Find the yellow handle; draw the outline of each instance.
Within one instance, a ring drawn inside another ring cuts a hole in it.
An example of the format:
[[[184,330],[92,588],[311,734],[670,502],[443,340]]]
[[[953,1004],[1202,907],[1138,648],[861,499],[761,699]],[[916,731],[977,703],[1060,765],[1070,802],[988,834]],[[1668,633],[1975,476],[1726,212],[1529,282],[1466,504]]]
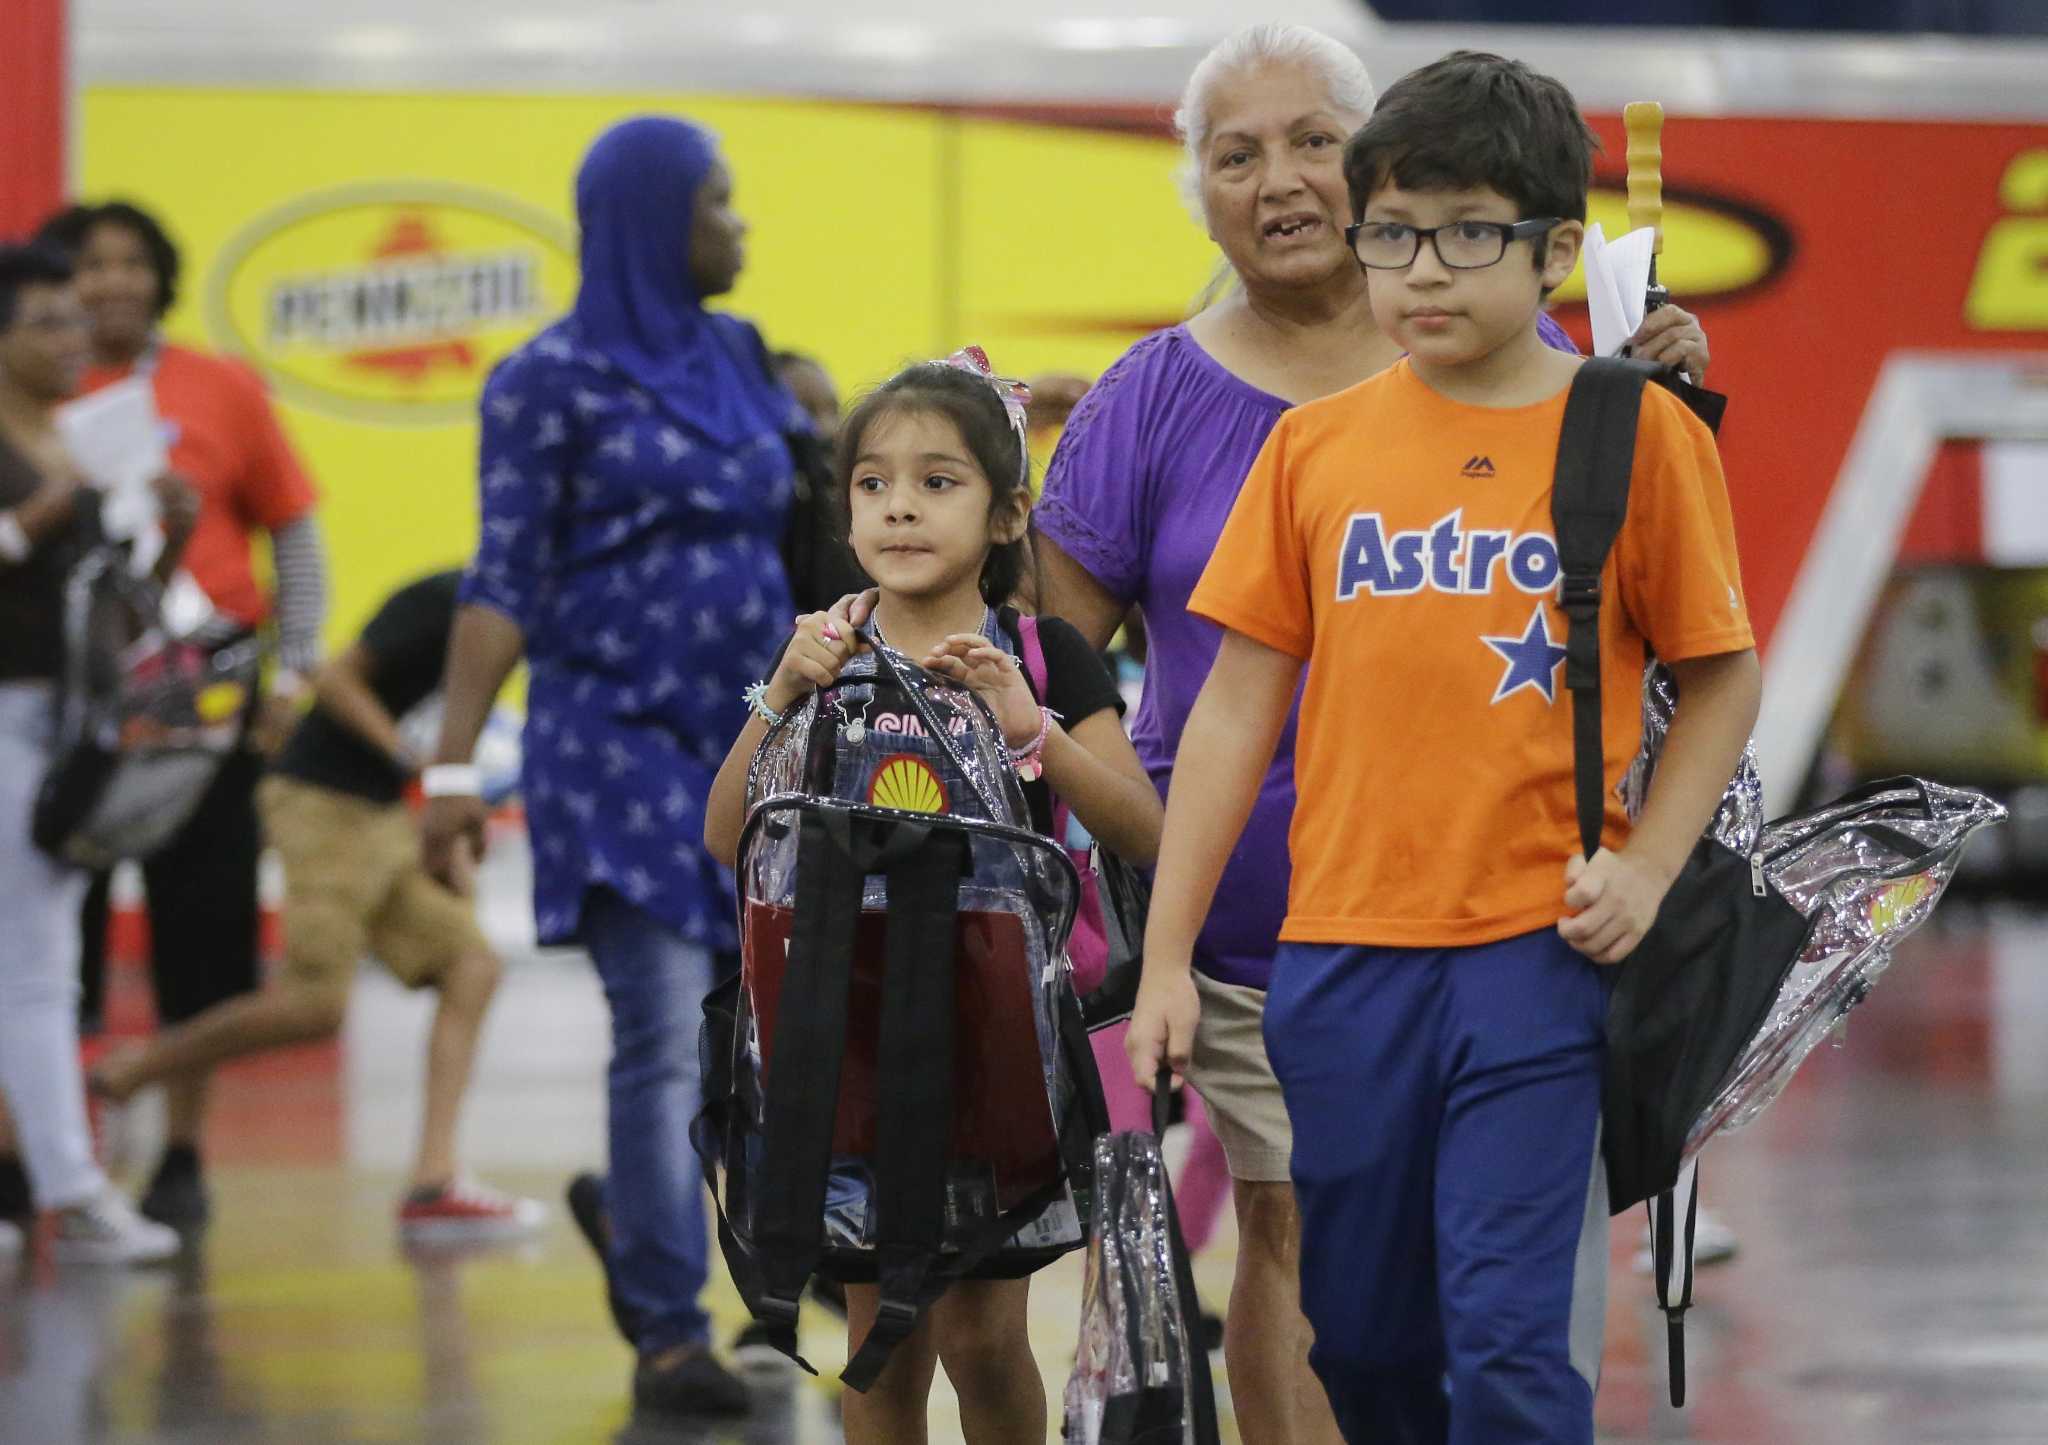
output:
[[[1663,239],[1661,228],[1662,215],[1661,134],[1664,118],[1661,104],[1654,102],[1632,102],[1624,106],[1623,119],[1626,133],[1627,193],[1627,217],[1631,230],[1647,226],[1656,230],[1653,253],[1661,254]]]

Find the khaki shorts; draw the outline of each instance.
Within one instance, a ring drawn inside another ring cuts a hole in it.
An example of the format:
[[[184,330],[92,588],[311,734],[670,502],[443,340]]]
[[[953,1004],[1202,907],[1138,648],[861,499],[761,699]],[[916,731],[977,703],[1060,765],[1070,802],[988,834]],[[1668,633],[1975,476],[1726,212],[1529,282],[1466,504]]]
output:
[[[1266,994],[1263,990],[1217,982],[1196,971],[1194,976],[1202,1007],[1187,1078],[1201,1096],[1234,1180],[1268,1182],[1288,1180],[1292,1135],[1280,1088],[1263,1044],[1262,1025]]]
[[[460,955],[490,951],[475,921],[472,904],[435,882],[421,866],[418,832],[402,804],[384,804],[283,776],[270,776],[261,783],[257,798],[268,840],[280,853],[285,875],[284,927],[288,971],[298,982],[345,990],[362,955],[372,953],[403,983],[415,988],[433,984]]]

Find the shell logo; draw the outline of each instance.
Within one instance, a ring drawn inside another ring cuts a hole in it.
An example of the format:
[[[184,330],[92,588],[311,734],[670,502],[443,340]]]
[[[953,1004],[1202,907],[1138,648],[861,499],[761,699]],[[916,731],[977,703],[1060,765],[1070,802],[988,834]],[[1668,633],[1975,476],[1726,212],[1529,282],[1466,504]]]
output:
[[[1920,904],[1926,901],[1937,889],[1932,874],[1922,873],[1902,880],[1887,887],[1872,900],[1870,907],[1870,919],[1873,931],[1881,935],[1900,926]]]
[[[576,277],[574,231],[558,217],[512,198],[477,188],[426,182],[378,182],[311,193],[258,218],[225,244],[209,276],[205,316],[216,345],[255,364],[280,394],[298,404],[354,420],[426,425],[468,420],[489,367],[572,300]]]
[[[869,789],[868,800],[874,806],[925,814],[938,814],[947,811],[949,800],[945,787],[932,769],[923,759],[907,754],[898,754],[885,759],[877,770]]]

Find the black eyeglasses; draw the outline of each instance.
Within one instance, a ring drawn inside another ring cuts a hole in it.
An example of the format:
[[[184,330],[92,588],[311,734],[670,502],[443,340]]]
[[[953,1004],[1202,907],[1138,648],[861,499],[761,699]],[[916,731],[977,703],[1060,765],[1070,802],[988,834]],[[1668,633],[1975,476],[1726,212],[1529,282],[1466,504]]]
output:
[[[1345,236],[1360,264],[1371,269],[1401,270],[1415,262],[1424,239],[1429,240],[1442,264],[1450,269],[1482,269],[1499,263],[1511,241],[1541,236],[1561,223],[1560,217],[1521,220],[1514,223],[1477,220],[1464,220],[1426,229],[1396,222],[1360,222],[1347,226]]]

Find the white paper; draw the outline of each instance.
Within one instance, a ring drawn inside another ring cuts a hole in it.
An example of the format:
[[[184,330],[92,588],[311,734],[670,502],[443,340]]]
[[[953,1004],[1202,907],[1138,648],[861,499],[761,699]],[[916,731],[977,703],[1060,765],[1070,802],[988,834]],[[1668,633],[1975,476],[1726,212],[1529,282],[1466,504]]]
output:
[[[1615,356],[1641,326],[1646,312],[1646,296],[1654,251],[1655,230],[1641,227],[1610,243],[1596,222],[1588,228],[1584,250],[1588,301],[1595,355]]]
[[[102,519],[108,535],[119,540],[137,540],[158,526],[159,508],[150,484],[168,468],[167,449],[151,386],[147,378],[130,378],[58,408],[57,428],[70,456],[104,496]]]
[[[189,572],[180,568],[172,576],[164,591],[161,614],[166,628],[174,637],[187,638],[199,632],[216,615],[210,599]]]

